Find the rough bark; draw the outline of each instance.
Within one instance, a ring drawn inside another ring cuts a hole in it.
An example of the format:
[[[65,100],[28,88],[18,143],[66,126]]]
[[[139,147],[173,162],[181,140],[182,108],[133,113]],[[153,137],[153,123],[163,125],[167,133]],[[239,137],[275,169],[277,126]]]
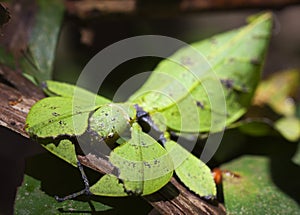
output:
[[[0,65],[0,125],[10,129],[20,134],[25,137],[28,137],[24,129],[26,116],[30,108],[36,101],[40,99],[44,96],[41,90],[34,85],[20,74],[5,66]]]

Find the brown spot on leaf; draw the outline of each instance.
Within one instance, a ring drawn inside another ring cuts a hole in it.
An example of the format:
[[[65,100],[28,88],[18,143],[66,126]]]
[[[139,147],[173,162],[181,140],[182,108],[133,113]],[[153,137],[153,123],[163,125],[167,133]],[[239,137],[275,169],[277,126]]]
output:
[[[248,87],[246,86],[244,85],[246,84],[243,84],[241,90],[243,93],[248,93],[249,91]]]
[[[236,59],[232,57],[230,58],[229,58],[228,62],[231,63],[233,63],[235,60]]]
[[[255,58],[252,58],[250,61],[251,64],[256,66],[260,65],[260,63],[259,59]]]
[[[52,112],[52,115],[56,117],[59,116],[60,116],[60,114],[56,112]]]
[[[204,109],[204,104],[202,102],[198,101],[196,101],[196,102],[197,107],[201,107],[199,108]]]
[[[61,120],[59,122],[60,125],[65,126],[66,124],[67,123]]]
[[[269,36],[268,35],[260,34],[254,34],[252,37],[253,39],[258,40],[264,40],[268,38]]]
[[[217,45],[218,43],[217,39],[213,37],[213,38],[210,39],[210,41],[213,45]]]
[[[151,168],[151,164],[148,162],[144,162],[144,166],[150,168]]]
[[[220,80],[223,85],[224,86],[228,89],[232,89],[234,84],[234,81],[230,79],[222,79]]]
[[[184,57],[181,57],[180,61],[182,65],[191,66],[195,63],[193,61],[190,57],[186,56],[182,56]]]

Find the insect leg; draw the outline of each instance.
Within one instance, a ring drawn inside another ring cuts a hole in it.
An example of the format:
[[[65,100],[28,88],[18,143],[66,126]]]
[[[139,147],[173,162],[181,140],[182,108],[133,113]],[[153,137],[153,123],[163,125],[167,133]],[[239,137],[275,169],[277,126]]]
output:
[[[160,135],[157,141],[159,143],[163,146],[165,146],[165,144],[167,141],[167,140],[164,134],[163,133],[161,134]]]
[[[166,142],[167,141],[164,135],[164,132],[159,129],[152,120],[150,115],[140,107],[137,105],[135,105],[136,111],[137,111],[136,114],[138,124],[142,127],[142,130],[146,133],[147,133],[155,139],[156,139],[158,143],[160,143],[163,147]]]
[[[58,202],[62,202],[66,200],[74,199],[74,198],[83,194],[89,196],[93,193],[90,192],[90,187],[89,182],[85,173],[83,169],[83,168],[82,164],[78,161],[77,160],[77,165],[81,174],[85,187],[84,189],[78,192],[68,195],[64,197],[61,197],[55,196],[55,198]]]
[[[85,173],[83,169],[83,168],[82,164],[78,161],[77,160],[77,165],[80,171],[82,178],[84,182],[85,187],[84,191],[85,189],[85,194],[87,195],[91,195],[89,182]]]

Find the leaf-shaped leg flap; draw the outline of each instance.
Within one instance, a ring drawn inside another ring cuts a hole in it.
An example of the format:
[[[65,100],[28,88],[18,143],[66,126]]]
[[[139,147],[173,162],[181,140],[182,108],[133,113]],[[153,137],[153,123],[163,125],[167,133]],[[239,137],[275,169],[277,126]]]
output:
[[[27,116],[26,121],[26,131],[32,136],[36,136],[40,138],[44,138],[51,137],[55,138],[59,136],[66,135],[71,136],[80,135],[85,132],[88,126],[88,120],[90,112],[98,107],[92,106],[86,106],[74,107],[72,103],[72,98],[58,97],[49,97],[41,100],[36,103],[31,109]]]
[[[120,181],[123,183],[123,191],[129,194],[142,195],[148,195],[158,190],[168,183],[172,176],[173,172],[173,163],[166,150],[154,139],[142,131],[140,127],[137,123],[133,123],[131,130],[131,139],[122,145],[114,149],[110,156],[110,162],[117,167],[119,173],[118,178],[121,180],[116,180],[113,176],[108,176],[114,179],[114,185],[112,191],[119,189],[120,185]],[[90,191],[97,195],[104,195],[98,191],[102,192],[105,188],[100,188],[96,189],[95,184]],[[97,184],[97,186],[105,186],[111,185],[112,181],[106,185],[101,181],[107,179],[103,178]],[[112,194],[105,193],[105,195],[114,195],[117,193],[110,193]],[[118,192],[119,196],[123,196],[123,192]]]
[[[165,146],[173,160],[175,171],[176,174],[179,178],[190,190],[194,192],[200,196],[210,197],[212,196],[216,196],[216,188],[215,183],[210,170],[208,166],[199,159],[185,149],[180,145],[175,142],[170,140],[166,142]]]

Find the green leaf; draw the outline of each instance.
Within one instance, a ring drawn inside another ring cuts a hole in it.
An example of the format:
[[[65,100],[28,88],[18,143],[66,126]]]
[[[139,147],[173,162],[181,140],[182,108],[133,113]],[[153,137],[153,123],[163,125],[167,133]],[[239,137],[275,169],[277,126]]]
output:
[[[66,135],[71,136],[83,134],[88,127],[88,119],[91,112],[98,108],[93,105],[93,101],[99,105],[108,103],[110,101],[103,97],[99,96],[79,87],[65,83],[62,83],[54,81],[46,81],[45,91],[50,95],[57,96],[49,98],[46,98],[36,103],[31,109],[26,120],[27,125],[26,130],[31,136],[36,136],[40,138],[51,137],[55,138],[56,137]],[[71,141],[63,140],[57,144],[46,142],[41,145],[51,152],[74,166],[77,166],[75,147]],[[75,100],[74,93],[76,96],[76,102]],[[90,103],[91,107],[87,107]]]
[[[98,181],[92,186],[91,185],[90,190],[94,195],[105,196],[111,196],[116,197],[116,196],[120,197],[124,196],[128,196],[124,189],[124,186],[115,175],[107,174],[106,174]]]
[[[111,102],[110,100],[104,97],[100,96],[80,87],[66,83],[49,80],[45,82],[45,85],[44,90],[47,95],[52,96],[57,96],[73,98],[74,94],[76,96],[76,100],[80,100],[84,102],[88,102],[95,101],[95,104],[98,105],[106,104]]]
[[[168,183],[172,176],[173,172],[173,164],[171,159],[168,155],[166,150],[155,140],[147,134],[143,133],[138,124],[134,123],[132,126],[132,135],[130,140],[122,145],[114,149],[109,158],[110,162],[118,168],[119,173],[118,177],[122,180],[126,192],[141,195],[148,195],[158,190]]]
[[[42,146],[55,155],[71,164],[72,165],[76,167],[77,167],[77,157],[74,144],[69,140],[61,140],[58,145],[53,144],[55,143],[43,144]]]
[[[164,148],[151,137],[141,131],[141,129],[135,122],[132,127],[132,137],[129,141],[114,149],[109,158],[110,162],[118,168],[119,178],[111,174],[103,176],[98,182],[91,187],[91,192],[96,195],[113,196],[126,196],[130,194],[141,195],[148,195],[158,190],[168,183],[173,174],[173,163]]]
[[[294,115],[296,111],[296,106],[292,98],[295,94],[296,96],[297,90],[300,86],[300,71],[295,69],[287,70],[275,73],[267,79],[261,82],[257,89],[255,93],[253,104],[258,106],[262,106],[265,104],[269,105],[275,112],[281,115],[290,116]]]
[[[210,168],[199,159],[185,149],[174,141],[167,141],[165,146],[170,156],[172,157],[175,169],[176,174],[183,183],[192,191],[201,196],[209,197],[216,196],[216,188],[215,184]]]
[[[35,18],[35,23],[29,39],[29,43],[27,53],[26,52],[27,58],[22,63],[22,67],[24,72],[32,76],[40,83],[45,80],[51,79],[52,77],[53,64],[55,56],[55,51],[57,44],[58,36],[61,25],[62,17],[63,19],[64,6],[62,0],[54,0],[50,1],[44,0],[38,0],[37,3],[38,7],[38,11]]]
[[[256,156],[245,156],[221,166],[221,169],[226,170],[227,174],[223,174],[223,182],[225,206],[228,214],[299,214],[300,208],[296,201],[291,198],[275,185],[271,173],[272,169],[270,169],[270,160],[267,158]],[[294,186],[298,190],[299,183],[294,185],[291,182],[290,186]],[[288,184],[289,179],[287,176],[285,179]],[[281,168],[280,166],[276,166],[276,168]],[[230,174],[231,172],[235,174]]]
[[[287,140],[292,141],[296,141],[300,139],[300,121],[298,118],[294,117],[283,117],[281,118],[275,122],[275,127]]]
[[[21,215],[42,214],[49,215],[62,213],[62,211],[69,214],[73,213],[77,211],[85,211],[90,214],[92,210],[88,203],[89,202],[84,202],[71,200],[59,203],[53,197],[48,195],[41,190],[41,182],[29,176],[25,175],[24,179],[23,184],[18,190],[15,203],[15,214]],[[102,212],[107,211],[111,209],[111,207],[103,204],[99,202],[91,201],[91,205],[92,204],[96,211]]]
[[[231,125],[230,128],[233,128],[238,127],[240,131],[246,134],[254,136],[264,136],[277,135],[278,137],[278,132],[286,139],[293,142],[297,141],[300,137],[300,119],[294,116],[282,117],[278,119],[278,120],[274,122],[262,115],[258,117],[248,118],[247,118]]]
[[[223,130],[225,125],[224,120],[226,116],[226,125],[234,121],[244,114],[250,102],[259,80],[261,71],[271,32],[271,27],[272,21],[270,13],[265,13],[252,20],[250,24],[239,29],[220,34],[206,40],[192,44],[192,48],[184,48],[180,50],[168,59],[161,62],[156,68],[144,85],[135,93],[130,97],[130,101],[137,103],[145,110],[151,113],[156,112],[161,112],[165,119],[165,124],[172,130],[186,132],[206,132],[211,130],[211,125],[216,126],[214,131]]]
[[[296,151],[292,159],[292,161],[296,164],[300,166],[300,141],[299,141],[297,150]]]
[[[272,133],[274,128],[273,122],[270,122],[263,119],[253,119],[255,120],[250,120],[240,121],[231,127],[238,127],[240,131],[246,134],[254,136],[266,136]]]
[[[84,106],[84,103],[80,106],[73,106],[73,102],[72,98],[60,97],[49,97],[41,100],[36,103],[31,109],[27,116],[26,121],[26,131],[32,136],[36,136],[40,138],[53,137],[53,138],[64,135],[74,136],[75,135],[80,135],[84,133],[88,127],[88,120],[90,112],[98,108],[94,106]]]

